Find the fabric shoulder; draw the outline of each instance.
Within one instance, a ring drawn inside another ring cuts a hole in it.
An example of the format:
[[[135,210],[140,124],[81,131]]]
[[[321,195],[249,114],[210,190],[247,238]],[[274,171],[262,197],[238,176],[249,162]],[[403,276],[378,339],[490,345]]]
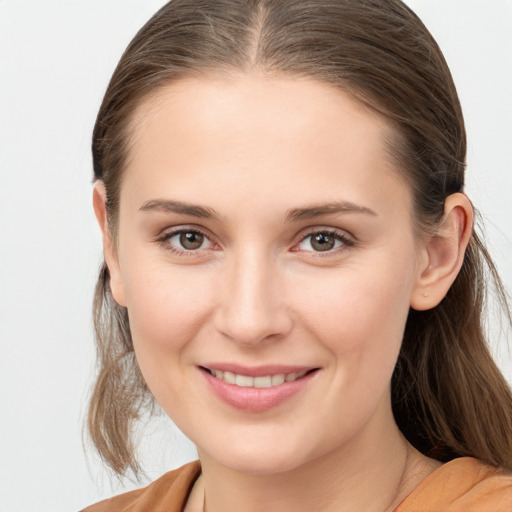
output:
[[[186,502],[193,485],[201,472],[200,461],[195,461],[165,474],[144,488],[139,489],[118,495],[85,508],[80,512],[147,512],[155,510],[161,510],[167,512],[181,512]]]
[[[394,512],[512,512],[512,473],[501,470],[470,457],[463,457],[448,462],[435,471],[420,484],[400,505]]]

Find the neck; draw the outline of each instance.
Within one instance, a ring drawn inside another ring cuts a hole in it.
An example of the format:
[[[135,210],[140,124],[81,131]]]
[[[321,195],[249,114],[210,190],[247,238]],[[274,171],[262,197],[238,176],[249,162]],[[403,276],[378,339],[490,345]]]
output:
[[[204,490],[204,512],[287,512],[292,509],[296,512],[318,510],[324,512],[353,512],[357,511],[372,512],[391,512],[437,465],[414,450],[405,440],[394,423],[392,431],[386,430],[385,435],[377,436],[374,431],[363,432],[350,445],[308,462],[290,471],[267,474],[254,474],[236,471],[219,464],[200,451],[203,474],[200,484]]]

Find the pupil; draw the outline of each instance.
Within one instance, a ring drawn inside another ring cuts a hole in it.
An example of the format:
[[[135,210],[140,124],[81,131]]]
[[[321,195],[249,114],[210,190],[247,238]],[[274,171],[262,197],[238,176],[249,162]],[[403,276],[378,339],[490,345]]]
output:
[[[314,236],[312,241],[312,245],[315,250],[322,251],[326,251],[332,249],[334,246],[335,241],[334,238],[328,235],[320,233]]]
[[[180,238],[180,243],[185,249],[190,250],[198,249],[202,245],[204,238],[203,234],[192,232],[187,232],[185,233],[181,233]]]

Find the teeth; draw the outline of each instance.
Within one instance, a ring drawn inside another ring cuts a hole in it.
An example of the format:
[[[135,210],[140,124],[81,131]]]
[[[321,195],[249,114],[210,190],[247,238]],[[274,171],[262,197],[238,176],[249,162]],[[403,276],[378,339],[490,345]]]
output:
[[[219,375],[219,377],[215,371],[215,376],[222,379],[226,382],[230,384],[235,384],[235,374],[225,371],[227,372],[223,372],[223,376]],[[222,374],[222,372],[219,372],[219,374]]]
[[[272,376],[262,376],[258,377],[254,377],[254,387],[263,388],[267,388],[272,386]]]
[[[242,375],[235,374],[235,383],[237,386],[244,387],[253,387],[254,382],[254,378]]]
[[[210,370],[211,374],[217,378],[223,380],[227,383],[243,387],[267,388],[281,385],[286,382],[292,382],[304,376],[309,370],[305,370],[300,372],[285,374],[281,374],[253,377],[243,375],[235,374],[231,372],[218,370]]]
[[[278,375],[273,375],[271,379],[271,385],[274,386],[280,385],[284,383],[285,381],[285,374],[276,374]]]

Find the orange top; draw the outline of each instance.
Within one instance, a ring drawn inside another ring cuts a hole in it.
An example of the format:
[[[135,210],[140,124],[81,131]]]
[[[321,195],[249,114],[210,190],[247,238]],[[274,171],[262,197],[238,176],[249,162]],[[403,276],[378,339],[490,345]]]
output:
[[[436,470],[430,475],[396,508],[394,512],[512,512],[512,474],[503,472],[472,458],[465,457],[452,460]],[[86,508],[81,512],[182,512],[193,484],[201,472],[200,464],[197,460],[176,470],[167,473],[148,486],[144,488],[122,494]]]
[[[412,492],[395,510],[395,512],[512,512],[512,474],[504,472],[470,457],[455,459],[445,464],[433,472],[419,485]]]

